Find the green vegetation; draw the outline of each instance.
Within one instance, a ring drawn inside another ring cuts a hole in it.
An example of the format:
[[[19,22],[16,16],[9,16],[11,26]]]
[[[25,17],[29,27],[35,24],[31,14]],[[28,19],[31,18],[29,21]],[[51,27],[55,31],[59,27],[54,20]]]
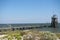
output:
[[[26,30],[22,31],[23,30],[19,31],[8,31],[4,33],[3,31],[4,35],[8,35],[1,38],[0,39],[6,39],[7,38],[9,40],[15,39],[14,40],[16,39],[17,40],[23,40],[21,39],[26,40],[58,40],[56,39],[60,38],[60,34],[59,33],[55,33],[57,34],[47,31],[42,31],[30,30],[24,31]]]
[[[60,40],[60,33],[56,33],[57,36]]]
[[[4,36],[2,39],[8,38],[6,39],[10,40],[14,39],[21,40],[22,33],[21,35],[21,33],[23,32],[19,31],[8,31],[3,34],[8,36]]]
[[[23,40],[57,40],[58,36],[57,38],[56,34],[52,33],[47,31],[48,32],[42,31],[37,32],[39,31],[28,31],[27,34],[23,35]]]

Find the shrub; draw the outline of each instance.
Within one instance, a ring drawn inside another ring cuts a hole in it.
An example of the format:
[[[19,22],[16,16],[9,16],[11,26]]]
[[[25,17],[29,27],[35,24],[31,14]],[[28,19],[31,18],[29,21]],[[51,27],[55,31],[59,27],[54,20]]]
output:
[[[28,34],[23,35],[23,40],[57,40],[57,37],[54,33],[42,31],[40,32],[35,31],[31,32],[32,31],[28,32],[26,33]]]

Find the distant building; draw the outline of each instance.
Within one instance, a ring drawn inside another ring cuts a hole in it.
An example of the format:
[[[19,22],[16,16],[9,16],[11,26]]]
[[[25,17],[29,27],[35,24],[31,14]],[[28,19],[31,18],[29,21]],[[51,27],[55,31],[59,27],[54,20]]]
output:
[[[56,28],[58,25],[58,19],[56,15],[54,15],[52,16],[51,27]]]

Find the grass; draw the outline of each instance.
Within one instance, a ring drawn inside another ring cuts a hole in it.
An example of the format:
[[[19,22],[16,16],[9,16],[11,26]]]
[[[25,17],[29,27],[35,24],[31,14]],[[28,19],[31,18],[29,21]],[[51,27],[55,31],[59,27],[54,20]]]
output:
[[[57,36],[60,40],[60,33],[56,33]]]
[[[8,35],[4,37],[1,39],[8,38],[8,40],[10,40],[15,39],[20,40],[22,35],[21,33],[23,32],[19,31],[15,30],[17,31],[13,31],[1,32],[5,34],[3,35]]]
[[[17,40],[21,40],[22,38],[20,37],[23,37],[23,40],[36,40],[34,39],[41,40],[57,40],[57,38],[60,38],[60,33],[54,33],[47,31],[42,31],[30,30],[26,31],[24,30],[25,31],[20,30],[22,31],[16,30],[17,31],[13,31],[1,32],[5,35],[8,35],[4,37],[1,39],[8,38],[8,40],[17,39]]]

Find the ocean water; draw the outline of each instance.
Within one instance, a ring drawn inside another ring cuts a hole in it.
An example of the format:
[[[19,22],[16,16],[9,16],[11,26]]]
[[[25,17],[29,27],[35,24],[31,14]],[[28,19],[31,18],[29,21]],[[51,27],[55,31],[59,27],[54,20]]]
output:
[[[37,28],[33,29],[33,30],[46,31],[54,32],[58,33],[59,32],[60,34],[60,24],[59,22],[58,27],[55,28],[51,27],[47,27],[51,25],[49,24],[51,23],[32,23],[34,24],[30,23],[32,24],[0,24],[0,29],[3,28],[7,28],[7,29],[11,27],[12,28],[17,27],[15,28],[19,27],[20,28],[27,27],[25,28],[30,27],[39,27],[41,28]],[[42,27],[45,25],[46,27]],[[29,30],[29,29],[28,28],[28,30]]]

